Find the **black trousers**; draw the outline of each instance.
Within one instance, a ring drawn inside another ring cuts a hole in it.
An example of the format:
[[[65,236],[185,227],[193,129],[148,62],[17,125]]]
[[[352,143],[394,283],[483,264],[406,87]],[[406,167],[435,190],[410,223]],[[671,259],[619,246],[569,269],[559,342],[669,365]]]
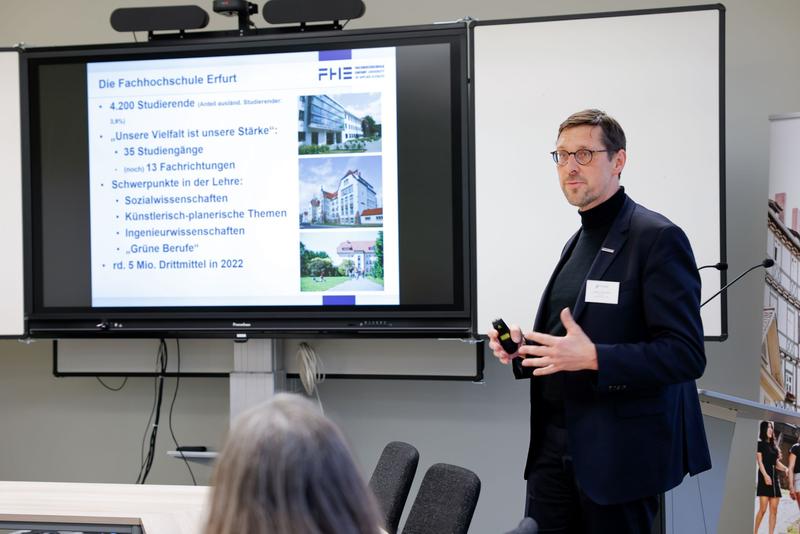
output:
[[[601,505],[594,502],[582,492],[575,478],[572,461],[567,449],[567,430],[553,426],[548,426],[527,480],[527,498],[525,515],[536,520],[539,526],[539,534],[651,534],[652,524],[658,508],[658,496],[652,496],[616,505]]]

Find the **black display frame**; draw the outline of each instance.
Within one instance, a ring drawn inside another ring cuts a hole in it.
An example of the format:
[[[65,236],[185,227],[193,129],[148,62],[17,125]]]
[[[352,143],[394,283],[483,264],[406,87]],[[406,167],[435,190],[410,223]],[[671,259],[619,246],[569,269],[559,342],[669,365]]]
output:
[[[451,24],[269,36],[197,39],[180,42],[158,41],[134,44],[40,48],[24,50],[20,61],[23,116],[23,187],[25,241],[25,291],[26,331],[32,337],[230,337],[238,339],[253,337],[337,336],[414,337],[470,337],[474,329],[474,302],[475,282],[473,260],[473,190],[468,152],[471,114],[468,79],[469,57],[467,24]],[[41,214],[36,165],[35,124],[32,102],[37,96],[30,88],[36,66],[44,62],[54,63],[81,60],[151,59],[165,57],[224,55],[243,53],[287,52],[347,48],[412,45],[426,43],[449,43],[451,48],[452,173],[454,305],[429,307],[379,306],[282,307],[128,308],[62,308],[51,310],[43,306]]]

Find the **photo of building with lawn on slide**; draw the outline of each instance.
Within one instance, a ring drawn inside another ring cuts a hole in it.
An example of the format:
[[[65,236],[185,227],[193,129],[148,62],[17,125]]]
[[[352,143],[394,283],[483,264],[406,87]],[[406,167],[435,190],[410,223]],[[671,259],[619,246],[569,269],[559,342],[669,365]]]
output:
[[[381,152],[380,93],[357,93],[334,95],[312,95],[300,96],[298,103],[298,117],[299,121],[298,142],[300,155],[315,154],[358,152]]]
[[[299,176],[300,228],[329,228],[362,226],[383,227],[383,215],[381,177],[381,156],[358,156],[356,157],[301,158]]]
[[[344,292],[353,293],[365,291],[384,291],[383,255],[383,231],[353,231],[347,232],[325,231],[301,231],[300,256],[301,292]]]

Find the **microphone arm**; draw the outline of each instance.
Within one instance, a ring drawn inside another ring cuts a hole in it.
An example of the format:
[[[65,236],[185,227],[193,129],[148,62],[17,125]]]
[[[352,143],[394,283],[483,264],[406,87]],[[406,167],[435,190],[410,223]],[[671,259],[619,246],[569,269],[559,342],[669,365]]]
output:
[[[768,258],[757,264],[751,267],[745,271],[732,281],[724,286],[717,292],[713,295],[704,301],[700,306],[701,308],[724,291],[750,272],[759,267],[769,268],[774,265],[774,260]]]

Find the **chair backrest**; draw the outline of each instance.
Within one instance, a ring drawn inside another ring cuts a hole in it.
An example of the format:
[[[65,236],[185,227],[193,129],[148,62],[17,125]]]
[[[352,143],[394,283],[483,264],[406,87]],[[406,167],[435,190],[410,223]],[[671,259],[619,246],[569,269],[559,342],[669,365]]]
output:
[[[389,534],[395,534],[416,472],[419,460],[419,453],[417,449],[408,443],[396,441],[387,444],[381,455],[370,479],[369,484],[376,497],[385,519],[385,528]]]
[[[431,466],[426,472],[403,529],[403,534],[466,534],[468,530],[480,493],[480,480],[476,474],[467,469],[449,464],[439,463]]]
[[[535,520],[529,517],[526,517],[521,520],[519,524],[516,528],[512,530],[507,532],[506,534],[538,534],[538,525]]]

